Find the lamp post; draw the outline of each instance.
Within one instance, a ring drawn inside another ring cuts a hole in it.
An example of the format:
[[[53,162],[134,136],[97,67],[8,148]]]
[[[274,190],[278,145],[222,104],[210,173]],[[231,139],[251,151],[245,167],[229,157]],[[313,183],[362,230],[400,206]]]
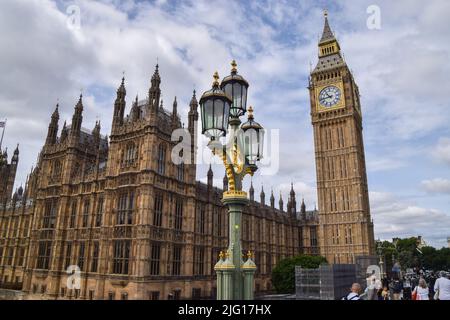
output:
[[[201,113],[202,127],[202,133],[210,139],[208,146],[212,153],[220,157],[225,167],[228,180],[228,190],[224,190],[222,201],[228,208],[229,216],[229,245],[225,254],[221,253],[215,268],[217,275],[217,300],[253,300],[255,264],[252,260],[252,254],[248,251],[246,263],[242,260],[241,230],[242,212],[248,202],[247,195],[242,189],[242,181],[247,174],[253,175],[257,170],[257,163],[262,157],[264,133],[263,127],[254,120],[252,107],[248,107],[248,121],[243,124],[240,119],[247,111],[247,92],[249,85],[247,81],[237,73],[237,64],[233,59],[231,73],[219,83],[219,74],[215,72],[212,88],[204,93],[199,101]],[[225,145],[219,140],[223,137],[227,137],[228,141]]]
[[[378,241],[378,244],[377,249],[379,257],[380,275],[383,280],[385,276],[384,274],[384,270],[383,266],[384,264],[383,260],[382,247],[381,241]]]

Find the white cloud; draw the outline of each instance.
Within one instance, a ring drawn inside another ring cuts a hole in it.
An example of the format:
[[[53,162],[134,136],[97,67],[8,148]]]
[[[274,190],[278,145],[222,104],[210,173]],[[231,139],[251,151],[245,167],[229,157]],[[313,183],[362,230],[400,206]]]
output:
[[[442,193],[443,194],[450,194],[450,180],[441,178],[437,178],[435,179],[422,181],[422,185],[425,190],[429,193],[436,194]]]
[[[342,21],[354,24],[354,31],[341,33],[341,46],[346,54],[347,61],[353,70],[360,87],[366,124],[373,125],[369,139],[373,139],[378,143],[391,143],[397,140],[414,142],[413,138],[427,136],[439,128],[445,128],[450,120],[450,115],[447,111],[449,104],[445,88],[450,86],[448,59],[450,52],[450,45],[447,36],[442,33],[444,29],[450,28],[450,22],[445,18],[450,12],[450,7],[447,1],[434,1],[425,6],[405,1],[378,1],[381,9],[382,29],[374,31],[365,28],[366,7],[374,2],[363,1],[356,4],[349,2],[342,2],[344,17]]]
[[[376,159],[371,159],[367,161],[367,166],[368,170],[372,172],[381,171],[394,170],[402,167],[405,166],[404,162],[400,160],[393,159],[387,158],[374,158]]]
[[[436,160],[443,163],[448,164],[450,165],[450,138],[444,137],[443,137],[439,139],[438,144],[437,144],[432,152],[432,154]]]
[[[430,208],[425,208],[418,206],[410,199],[400,199],[393,194],[384,192],[370,192],[371,209],[372,215],[374,221],[376,237],[389,240],[395,237],[409,237],[421,235],[431,245],[438,247],[445,246],[450,227],[450,215],[439,210]]]

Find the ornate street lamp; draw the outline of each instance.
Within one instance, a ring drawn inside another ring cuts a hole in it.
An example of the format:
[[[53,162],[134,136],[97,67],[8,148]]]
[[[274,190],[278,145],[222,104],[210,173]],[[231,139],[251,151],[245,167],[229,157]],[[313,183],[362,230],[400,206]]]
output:
[[[377,250],[379,257],[379,262],[381,277],[383,279],[385,275],[384,276],[384,271],[383,264],[384,266],[383,257],[383,251],[382,244],[380,240],[378,240]]]
[[[219,76],[217,72],[214,75],[214,81],[211,89],[203,94],[199,102],[201,111],[202,123],[202,134],[204,134],[212,140],[218,140],[220,137],[225,135],[227,130],[229,119],[230,109],[232,101],[219,86]]]
[[[249,110],[248,121],[241,126],[241,128],[244,132],[244,146],[245,150],[244,154],[246,158],[250,165],[255,165],[257,161],[261,160],[263,156],[264,128],[254,120],[253,112],[253,108],[250,106]]]
[[[242,116],[246,113],[247,107],[247,93],[249,85],[247,81],[241,76],[237,74],[237,64],[234,59],[231,64],[232,68],[231,70],[231,74],[223,79],[220,87],[232,100],[232,106],[230,112],[231,118],[238,118]]]
[[[217,299],[230,300],[253,299],[254,287],[254,274],[256,270],[256,266],[252,260],[252,254],[248,251],[246,263],[242,260],[241,231],[242,210],[248,202],[247,195],[242,189],[242,181],[247,174],[253,175],[257,170],[257,163],[263,156],[263,148],[264,130],[262,126],[254,120],[253,108],[249,108],[248,121],[241,126],[240,117],[245,115],[247,108],[247,91],[249,84],[243,77],[237,74],[237,64],[233,59],[231,74],[223,79],[219,87],[217,71],[214,75],[214,80],[212,89],[204,93],[200,100],[200,107],[202,115],[202,131],[210,140],[208,146],[214,154],[220,157],[224,164],[228,180],[228,190],[224,190],[222,202],[229,207],[229,245],[225,254],[221,253],[215,268],[217,275]],[[218,139],[223,136],[228,136],[230,142],[224,146]]]

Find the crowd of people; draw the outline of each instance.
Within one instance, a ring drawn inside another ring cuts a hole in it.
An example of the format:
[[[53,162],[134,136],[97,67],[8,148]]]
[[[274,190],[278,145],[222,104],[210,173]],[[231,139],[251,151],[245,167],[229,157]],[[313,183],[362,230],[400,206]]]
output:
[[[373,274],[367,278],[367,286],[364,292],[361,292],[361,285],[357,283],[353,284],[349,294],[342,298],[342,300],[428,300],[450,300],[450,272],[441,271],[437,273],[421,271],[413,274],[408,274],[402,277],[395,273],[391,279],[386,278],[379,279]]]

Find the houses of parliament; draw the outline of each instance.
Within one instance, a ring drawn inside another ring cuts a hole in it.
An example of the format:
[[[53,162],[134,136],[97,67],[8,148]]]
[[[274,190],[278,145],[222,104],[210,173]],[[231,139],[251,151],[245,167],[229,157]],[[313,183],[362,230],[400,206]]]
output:
[[[214,267],[220,251],[228,246],[228,211],[221,202],[222,192],[227,189],[227,178],[223,179],[223,190],[213,186],[213,171],[209,169],[206,184],[196,181],[195,151],[190,163],[174,164],[169,157],[176,143],[171,140],[173,130],[182,127],[176,98],[170,112],[161,104],[161,73],[156,65],[146,100],[134,100],[127,113],[125,80],[119,86],[113,108],[112,128],[109,137],[102,135],[99,121],[91,131],[82,127],[84,106],[82,95],[75,106],[70,125],[65,122],[60,130],[59,105],[51,115],[47,136],[36,165],[29,174],[26,183],[14,192],[15,177],[20,157],[18,146],[11,157],[4,151],[0,151],[0,288],[21,290],[31,299],[189,299],[214,298],[216,288]],[[281,259],[301,254],[322,255],[331,263],[354,263],[356,257],[374,255],[373,225],[370,215],[362,130],[362,118],[358,88],[350,71],[342,57],[339,45],[325,15],[325,26],[319,44],[319,56],[317,65],[309,77],[309,86],[317,175],[318,210],[307,211],[304,201],[300,201],[292,188],[285,207],[281,195],[276,205],[273,192],[267,202],[264,190],[256,200],[253,185],[248,192],[250,201],[243,214],[242,248],[253,252],[256,265],[255,290],[261,292],[272,290],[271,271]],[[199,107],[194,90],[189,106],[187,129],[191,138],[191,150],[195,150]],[[71,283],[73,275],[78,275],[78,285],[67,286]]]

